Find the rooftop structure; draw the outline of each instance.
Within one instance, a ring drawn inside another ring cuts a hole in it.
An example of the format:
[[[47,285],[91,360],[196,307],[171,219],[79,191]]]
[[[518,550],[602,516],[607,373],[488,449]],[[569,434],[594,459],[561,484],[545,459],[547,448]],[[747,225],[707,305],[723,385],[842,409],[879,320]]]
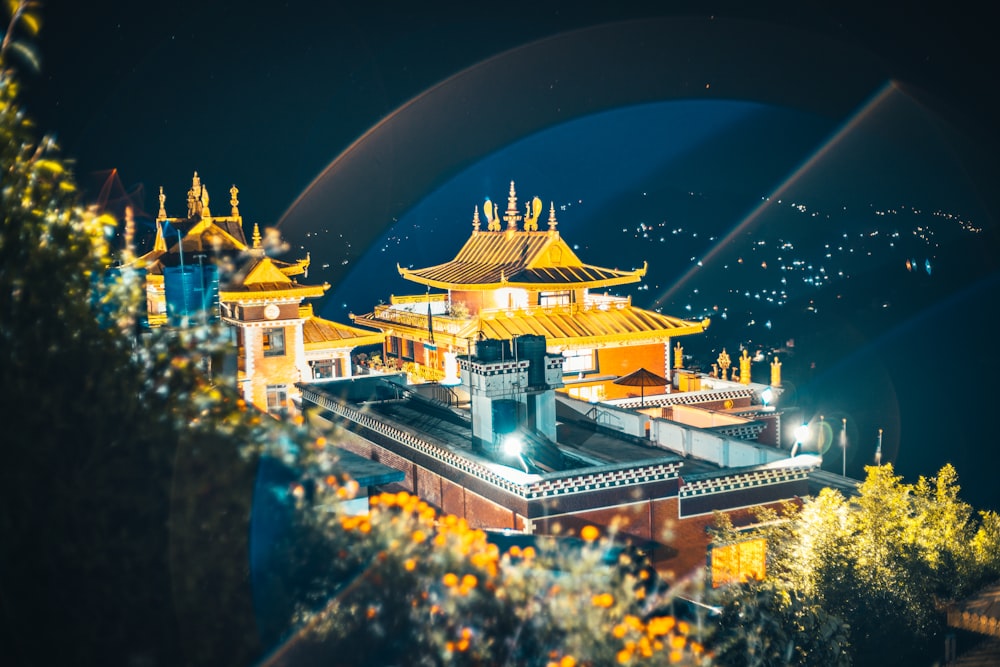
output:
[[[351,315],[354,322],[385,332],[384,359],[390,368],[407,370],[414,379],[456,381],[458,357],[470,354],[475,341],[483,339],[511,340],[525,333],[545,337],[548,352],[564,356],[563,373],[566,392],[592,401],[630,396],[630,389],[613,384],[613,380],[641,367],[666,376],[671,339],[703,332],[709,320],[694,322],[635,307],[628,298],[593,291],[642,281],[646,267],[622,271],[583,263],[558,232],[554,206],[550,204],[546,231],[537,229],[543,203],[535,196],[521,215],[513,181],[503,219],[489,200],[483,205],[487,228],[483,230],[478,207],[474,208],[471,235],[451,262],[419,269],[396,268],[402,277],[426,287],[426,294],[391,298],[390,303],[363,315]],[[443,289],[446,293],[430,293],[432,288]]]
[[[354,371],[351,354],[355,347],[381,344],[382,333],[333,322],[316,316],[306,300],[322,297],[330,286],[299,283],[299,278],[308,278],[309,256],[289,263],[268,255],[258,223],[253,225],[251,239],[248,244],[235,185],[230,188],[229,215],[215,216],[210,211],[208,190],[195,171],[187,197],[187,211],[184,217],[167,217],[166,198],[161,187],[153,247],[135,259],[133,264],[145,272],[148,322],[151,327],[176,326],[219,319],[233,331],[235,380],[246,401],[274,414],[294,410],[298,395],[296,384],[303,381],[321,382],[351,376]]]

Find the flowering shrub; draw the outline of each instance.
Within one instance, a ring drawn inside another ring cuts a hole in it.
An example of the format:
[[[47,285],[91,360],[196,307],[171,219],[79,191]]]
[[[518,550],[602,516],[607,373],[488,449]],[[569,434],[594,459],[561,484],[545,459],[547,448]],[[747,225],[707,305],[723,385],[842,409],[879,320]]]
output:
[[[311,536],[314,552],[329,554],[325,573],[312,580],[310,587],[295,615],[298,633],[281,651],[297,658],[343,665],[399,664],[418,665],[530,665],[552,666],[630,664],[708,664],[708,657],[686,623],[651,612],[664,602],[658,594],[646,595],[645,573],[634,574],[626,555],[621,563],[608,565],[604,556],[612,542],[591,525],[581,530],[582,547],[568,549],[556,538],[539,537],[537,546],[513,547],[503,552],[484,531],[471,528],[465,520],[440,513],[416,496],[406,493],[384,493],[371,498],[369,514],[353,516],[340,511],[335,501],[352,495],[355,488],[331,475],[311,493],[299,493],[300,517]]]

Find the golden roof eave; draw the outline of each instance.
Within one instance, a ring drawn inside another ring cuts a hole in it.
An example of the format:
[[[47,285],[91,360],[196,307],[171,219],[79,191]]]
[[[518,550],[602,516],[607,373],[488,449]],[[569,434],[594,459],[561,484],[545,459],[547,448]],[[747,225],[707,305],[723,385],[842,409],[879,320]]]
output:
[[[498,282],[478,283],[459,283],[441,280],[430,279],[410,270],[398,267],[401,277],[415,283],[446,290],[467,291],[485,291],[502,288],[519,288],[529,290],[544,291],[559,288],[585,289],[609,287],[636,283],[641,281],[646,272],[645,262],[643,268],[625,272],[620,272],[616,277],[593,280],[574,280],[539,282],[510,280],[503,280]]]
[[[279,289],[233,291],[229,290],[220,290],[219,296],[221,301],[249,301],[285,298],[303,298],[322,297],[330,286],[327,282],[320,286],[295,285]]]

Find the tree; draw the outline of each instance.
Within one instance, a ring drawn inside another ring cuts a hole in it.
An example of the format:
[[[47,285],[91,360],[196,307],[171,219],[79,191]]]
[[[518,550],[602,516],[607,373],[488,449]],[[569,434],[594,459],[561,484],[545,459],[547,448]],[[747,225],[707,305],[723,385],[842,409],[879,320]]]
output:
[[[926,662],[944,631],[944,608],[948,602],[961,598],[997,575],[998,524],[995,513],[975,514],[958,496],[957,474],[952,466],[945,465],[934,478],[919,478],[916,484],[905,484],[890,465],[870,467],[856,497],[848,500],[835,490],[826,489],[804,502],[799,512],[763,512],[761,533],[769,538],[768,568],[771,586],[783,594],[750,589],[727,593],[727,618],[753,610],[752,616],[765,616],[768,622],[760,624],[781,644],[794,635],[789,619],[774,610],[787,609],[779,604],[788,595],[807,607],[818,606],[833,617],[848,621],[850,654],[858,664],[910,664]]]

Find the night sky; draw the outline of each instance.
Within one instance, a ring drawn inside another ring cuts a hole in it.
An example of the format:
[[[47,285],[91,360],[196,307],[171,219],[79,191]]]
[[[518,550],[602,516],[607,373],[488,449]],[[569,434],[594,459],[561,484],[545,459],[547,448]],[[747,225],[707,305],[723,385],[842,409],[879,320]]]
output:
[[[824,358],[817,376],[841,375],[858,364],[880,369],[871,396],[918,407],[927,395],[943,415],[974,414],[968,427],[921,429],[913,422],[929,414],[915,407],[897,409],[892,426],[911,435],[893,434],[893,454],[906,445],[927,451],[946,440],[989,443],[989,380],[1000,376],[991,334],[990,304],[997,303],[997,153],[1000,143],[996,56],[990,20],[959,2],[914,10],[909,3],[735,3],[605,3],[590,9],[571,2],[493,3],[488,13],[480,3],[397,3],[345,4],[173,2],[153,12],[145,3],[108,1],[47,6],[39,47],[43,71],[25,76],[27,110],[76,162],[78,177],[96,199],[113,170],[135,206],[155,213],[157,187],[164,186],[168,215],[182,215],[192,172],[198,170],[216,205],[226,208],[230,184],[240,187],[240,209],[249,222],[279,227],[294,249],[311,251],[311,277],[334,285],[323,313],[338,320],[371,305],[371,272],[393,279],[397,255],[378,257],[399,220],[410,263],[420,266],[446,260],[467,235],[473,207],[487,195],[503,204],[510,178],[521,183],[520,194],[555,200],[564,237],[594,246],[582,258],[597,264],[677,264],[710,247],[642,249],[609,235],[661,211],[706,218],[706,234],[723,234],[743,220],[778,227],[781,219],[753,209],[762,194],[806,197],[813,208],[905,204],[942,208],[971,218],[986,231],[974,243],[954,244],[940,259],[942,281],[918,287],[900,320],[828,331],[837,344],[857,336],[852,348]],[[953,456],[977,506],[1000,506],[986,479],[974,479],[979,461],[998,462],[995,452],[967,446]],[[669,285],[685,275],[672,267],[649,300],[678,315]],[[907,474],[934,474],[939,458],[899,456]],[[678,195],[696,187],[714,205],[678,211]],[[954,392],[954,378],[965,376],[982,391]],[[658,204],[641,203],[646,190]]]

